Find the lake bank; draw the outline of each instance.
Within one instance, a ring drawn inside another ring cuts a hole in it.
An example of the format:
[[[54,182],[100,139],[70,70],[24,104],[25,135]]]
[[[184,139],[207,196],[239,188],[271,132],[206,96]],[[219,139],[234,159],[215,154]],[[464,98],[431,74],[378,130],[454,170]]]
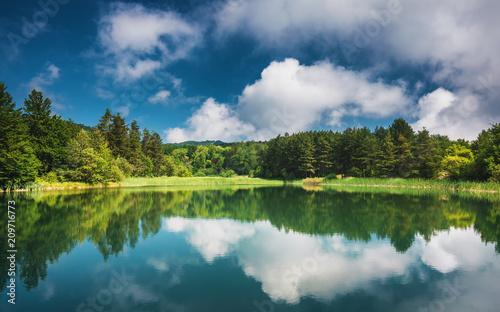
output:
[[[474,192],[500,193],[500,183],[494,182],[482,182],[439,180],[408,179],[396,178],[392,179],[374,178],[349,178],[329,180],[322,178],[314,178],[285,182],[282,180],[273,180],[257,178],[241,177],[226,178],[222,177],[156,177],[152,178],[140,177],[131,177],[120,182],[106,185],[94,185],[78,182],[43,182],[29,190],[25,189],[15,190],[11,192],[43,191],[66,190],[100,188],[134,187],[153,186],[205,186],[228,185],[283,185],[287,184],[309,186],[356,187],[389,188],[428,189],[455,191]]]
[[[79,182],[44,182],[40,183],[31,189],[20,189],[6,192],[18,192],[41,191],[68,190],[82,189],[103,188],[131,187],[154,186],[201,186],[224,185],[282,185],[285,183],[281,180],[271,180],[258,178],[240,177],[225,178],[223,177],[156,177],[152,178],[140,177],[131,177],[133,178],[128,178],[118,183],[114,183],[106,185],[100,184],[95,185]]]
[[[375,178],[344,178],[346,179],[324,180],[318,181],[318,185],[339,186],[365,187],[386,188],[399,188],[422,189],[431,189],[456,191],[479,192],[500,193],[500,183],[494,182],[455,181],[445,180],[406,179],[398,178],[391,179]],[[311,180],[311,184],[315,183]]]

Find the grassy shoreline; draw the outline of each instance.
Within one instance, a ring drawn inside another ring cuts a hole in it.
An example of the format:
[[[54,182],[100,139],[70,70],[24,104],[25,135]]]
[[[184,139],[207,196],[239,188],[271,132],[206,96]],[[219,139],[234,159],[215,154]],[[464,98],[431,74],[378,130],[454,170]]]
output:
[[[41,182],[29,189],[21,189],[13,190],[12,192],[46,191],[100,188],[133,187],[152,186],[204,186],[227,185],[284,185],[283,180],[270,180],[257,178],[239,177],[226,178],[220,177],[191,177],[187,178],[175,177],[156,177],[152,178],[140,177],[135,177],[131,178],[127,178],[122,181],[106,185],[98,184],[92,184],[80,182]]]
[[[192,177],[188,178],[176,177],[157,177],[155,178],[128,178],[121,182],[121,186],[172,186],[195,185],[282,185],[284,184],[282,180],[270,180],[258,178],[238,177],[227,178],[221,177]]]
[[[128,178],[118,183],[110,184],[106,186],[102,185],[94,185],[78,182],[43,182],[33,189],[33,191],[69,190],[77,189],[100,188],[132,187],[155,186],[206,186],[229,185],[283,185],[288,184],[308,186],[354,187],[389,188],[428,189],[459,191],[479,192],[500,193],[500,183],[492,182],[455,181],[443,180],[404,179],[398,178],[391,179],[377,178],[349,178],[329,180],[322,178],[312,178],[308,179],[291,181],[284,183],[283,180],[271,180],[258,178],[238,177],[227,178],[219,177],[192,177],[188,178],[174,177],[137,178]],[[13,191],[15,192],[32,191],[22,189]]]
[[[493,193],[500,193],[500,183],[494,182],[455,181],[445,180],[404,179],[400,178],[389,179],[378,178],[344,178],[346,179],[324,180],[319,181],[318,185],[341,186],[364,187],[393,188],[406,188],[429,189],[437,189],[457,191],[490,192]]]

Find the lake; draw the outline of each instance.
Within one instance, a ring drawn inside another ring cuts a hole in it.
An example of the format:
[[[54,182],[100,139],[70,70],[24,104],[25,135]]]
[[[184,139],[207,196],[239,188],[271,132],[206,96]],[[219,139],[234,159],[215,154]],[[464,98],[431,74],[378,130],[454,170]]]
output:
[[[259,311],[498,311],[500,304],[500,196],[495,194],[359,188],[306,188],[288,187],[152,187],[2,194],[2,242],[0,311]],[[16,306],[7,303],[9,261],[7,252],[7,203],[15,199],[16,222]]]

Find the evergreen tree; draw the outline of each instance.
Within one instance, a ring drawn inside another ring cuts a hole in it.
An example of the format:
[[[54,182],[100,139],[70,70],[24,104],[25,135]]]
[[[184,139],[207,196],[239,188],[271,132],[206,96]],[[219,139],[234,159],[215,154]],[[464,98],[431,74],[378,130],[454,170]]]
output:
[[[412,142],[414,137],[414,132],[411,126],[402,118],[397,118],[399,119],[395,119],[389,128],[389,132],[390,132],[396,146],[398,146],[401,144],[400,142]],[[400,136],[404,136],[405,140],[400,140]]]
[[[303,133],[298,139],[298,146],[297,153],[298,157],[297,162],[298,162],[297,171],[298,172],[297,176],[302,178],[313,177],[315,172],[314,167],[314,148],[313,143],[310,137],[307,133]]]
[[[332,168],[333,164],[330,156],[332,152],[332,143],[330,140],[330,138],[326,132],[319,132],[316,136],[316,142],[315,146],[316,156],[316,161],[317,171],[320,176],[324,176],[329,173]]]
[[[113,116],[109,108],[106,108],[106,110],[104,114],[99,120],[99,122],[97,126],[97,129],[99,129],[103,135],[108,141],[109,143],[109,134],[111,126]]]
[[[416,146],[414,160],[415,174],[419,177],[427,179],[432,179],[438,175],[440,170],[442,157],[439,155],[438,150],[435,143],[429,134],[429,132],[425,128],[421,131],[419,131],[416,137]]]
[[[25,187],[28,183],[33,182],[37,176],[40,163],[36,157],[30,142],[26,125],[23,121],[21,109],[16,109],[16,106],[4,83],[0,81],[0,188],[4,190],[9,189]]]
[[[120,115],[122,114],[118,113],[116,115],[112,115],[111,119],[111,123],[109,126],[109,133],[107,137],[107,140],[109,144],[109,147],[115,157],[119,156],[127,159],[129,153],[128,128],[125,122],[125,118]]]
[[[32,89],[28,99],[25,99],[24,113],[23,117],[28,128],[29,140],[32,144],[36,157],[40,160],[42,167],[40,168],[43,173],[51,171],[55,160],[56,138],[52,130],[53,130],[51,114],[51,101],[47,98],[44,99],[42,93]]]
[[[131,122],[128,140],[129,145],[128,150],[128,154],[126,158],[129,163],[133,166],[132,172],[135,176],[140,170],[141,164],[141,160],[143,156],[142,150],[141,139],[141,135],[139,126],[135,120]]]
[[[377,154],[377,163],[376,167],[379,175],[382,177],[392,177],[395,175],[396,161],[396,152],[392,137],[390,133],[387,134],[383,141]]]
[[[145,156],[152,162],[153,170],[153,174],[157,176],[161,175],[161,169],[165,161],[165,156],[163,153],[163,144],[161,138],[158,133],[153,130],[151,134],[147,128],[145,128],[143,132],[142,149]]]
[[[412,154],[411,147],[410,143],[406,137],[402,135],[400,135],[395,144],[396,150],[396,163],[397,173],[399,177],[408,177],[412,164]]]

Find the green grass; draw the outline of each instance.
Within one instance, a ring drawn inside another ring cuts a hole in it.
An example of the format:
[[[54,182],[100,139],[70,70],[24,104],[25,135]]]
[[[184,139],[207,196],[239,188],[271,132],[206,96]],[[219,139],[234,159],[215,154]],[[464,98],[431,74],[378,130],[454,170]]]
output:
[[[256,178],[232,177],[234,178],[212,177],[191,177],[187,178],[179,177],[174,177],[140,178],[128,178],[121,182],[120,184],[124,186],[152,186],[197,185],[283,185],[283,180],[271,180]]]
[[[340,187],[391,188],[452,190],[467,191],[477,191],[500,192],[500,183],[494,182],[482,182],[439,180],[407,179],[397,178],[393,179],[385,178],[356,178],[334,179],[330,180],[321,178],[311,178],[311,179],[288,181],[285,183],[310,188],[325,185]],[[272,180],[256,178],[240,177],[227,178],[219,177],[192,177],[188,178],[174,177],[159,177],[153,178],[136,177],[129,178],[117,183],[112,183],[107,187],[126,186],[206,186],[229,185],[284,185],[283,180]],[[75,189],[95,187],[104,187],[99,185],[92,185],[80,182],[48,182],[40,181],[31,189],[36,190],[46,190]]]
[[[428,188],[452,190],[484,191],[500,192],[500,183],[494,182],[484,182],[462,181],[438,180],[410,179],[394,178],[395,179],[383,178],[347,178],[345,179],[325,180],[320,184],[327,185],[350,186],[362,186],[385,187],[416,188]]]

